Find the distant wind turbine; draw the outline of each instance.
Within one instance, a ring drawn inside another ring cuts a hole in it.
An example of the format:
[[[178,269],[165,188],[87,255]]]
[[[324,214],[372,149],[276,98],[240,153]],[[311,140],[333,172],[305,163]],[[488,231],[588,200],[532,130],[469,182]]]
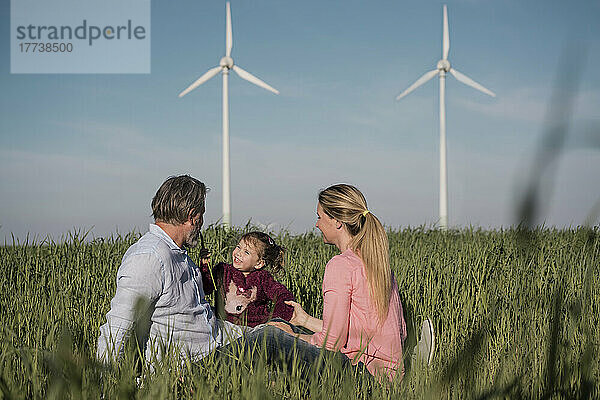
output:
[[[253,75],[234,64],[231,54],[233,45],[230,3],[226,2],[226,55],[220,61],[219,66],[210,69],[178,95],[182,97],[202,84],[209,80],[220,72],[222,72],[223,80],[223,91],[222,116],[223,131],[222,144],[223,148],[222,167],[222,174],[223,196],[222,200],[223,220],[224,225],[231,226],[230,185],[229,139],[229,115],[228,92],[228,76],[231,68],[242,78],[258,86],[279,95],[278,91]]]
[[[410,93],[415,89],[439,74],[440,88],[440,120],[440,186],[439,209],[440,227],[445,231],[448,226],[447,176],[446,145],[445,108],[445,83],[446,73],[449,72],[459,81],[495,98],[495,94],[470,78],[451,67],[448,57],[449,49],[450,48],[447,9],[446,4],[443,7],[443,40],[442,59],[438,61],[436,69],[428,72],[423,75],[404,91],[395,98],[398,100]]]

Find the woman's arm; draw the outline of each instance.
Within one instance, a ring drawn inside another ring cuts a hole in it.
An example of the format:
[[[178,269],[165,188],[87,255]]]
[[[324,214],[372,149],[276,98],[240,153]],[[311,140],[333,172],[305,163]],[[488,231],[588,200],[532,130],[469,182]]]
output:
[[[343,257],[335,256],[326,266],[323,284],[323,315],[322,328],[320,332],[313,335],[310,339],[310,343],[331,350],[337,350],[347,344],[349,325],[351,296],[353,287],[352,282],[352,272],[350,267]]]
[[[320,347],[324,347],[330,350],[337,350],[347,343],[350,312],[350,305],[352,289],[352,273],[346,262],[339,258],[334,258],[327,265],[323,282],[324,307],[322,320],[315,318],[306,313],[297,302],[285,302],[294,307],[294,314],[290,322],[295,325],[302,326],[315,332],[313,335],[295,334],[298,338]],[[280,323],[270,323],[291,334],[294,334],[286,324]]]
[[[296,336],[300,339],[309,343],[311,343],[311,339],[313,335],[305,334],[297,334]]]
[[[293,307],[294,311],[289,323],[306,328],[313,332],[318,333],[322,331],[323,325],[323,321],[311,316],[303,310],[300,304],[294,301],[286,301],[285,303]],[[300,335],[300,337],[305,336],[309,337],[313,335]]]

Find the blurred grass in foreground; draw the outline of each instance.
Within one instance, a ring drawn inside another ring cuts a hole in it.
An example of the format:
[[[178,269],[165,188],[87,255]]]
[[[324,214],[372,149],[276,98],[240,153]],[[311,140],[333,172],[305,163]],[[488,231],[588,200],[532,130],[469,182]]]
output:
[[[132,343],[120,367],[102,367],[94,359],[98,328],[104,321],[115,289],[116,272],[125,251],[140,236],[134,233],[86,242],[84,234],[72,233],[64,243],[29,243],[0,247],[0,399],[25,398],[99,398],[102,392],[106,398],[399,398],[599,398],[600,376],[598,349],[600,345],[600,233],[598,228],[556,229],[512,229],[500,231],[466,230],[444,232],[422,228],[389,231],[391,264],[397,280],[410,334],[405,349],[406,377],[401,381],[376,386],[328,364],[321,376],[279,373],[258,360],[245,359],[222,363],[210,358],[200,363],[181,363],[168,358],[153,372],[143,369],[140,384],[136,385],[135,347]],[[321,285],[325,264],[335,253],[334,248],[324,245],[319,234],[290,235],[284,232],[274,236],[287,248],[286,269],[278,276],[309,313],[319,316],[322,308]],[[432,318],[436,329],[436,351],[431,371],[410,365],[410,354],[418,327],[425,316]],[[203,234],[215,262],[226,260],[244,227],[231,232],[212,225]],[[198,250],[191,251],[191,257],[197,262]]]

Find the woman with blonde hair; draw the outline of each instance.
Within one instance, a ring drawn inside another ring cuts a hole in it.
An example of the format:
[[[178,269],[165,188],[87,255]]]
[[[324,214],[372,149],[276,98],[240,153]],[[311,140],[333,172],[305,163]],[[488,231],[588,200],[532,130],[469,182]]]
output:
[[[386,232],[377,217],[368,210],[365,198],[356,187],[345,184],[337,184],[321,191],[318,196],[316,227],[322,232],[324,242],[336,246],[341,254],[335,256],[327,263],[323,280],[323,319],[318,319],[307,314],[298,303],[291,301],[285,303],[294,306],[294,313],[290,322],[315,333],[311,335],[301,334],[294,335],[307,343],[305,352],[310,348],[341,352],[350,363],[358,366],[362,363],[372,375],[382,375],[391,379],[398,373],[403,374],[402,346],[406,335],[406,326],[395,280],[391,271],[389,261],[389,247]],[[272,323],[290,334],[294,334],[286,324]]]
[[[396,283],[389,264],[389,246],[386,232],[377,217],[369,210],[364,196],[356,187],[345,184],[337,184],[321,191],[318,196],[316,227],[322,232],[324,242],[336,246],[341,254],[335,256],[327,263],[323,280],[323,320],[318,319],[307,314],[297,302],[287,302],[295,308],[291,323],[314,331],[314,335],[299,335],[300,339],[328,350],[338,350],[347,356],[353,364],[363,363],[372,375],[383,373],[391,379],[397,372],[403,373],[402,345],[406,336],[406,325]]]
[[[318,196],[316,227],[322,232],[324,242],[336,246],[340,252],[327,263],[322,284],[323,300],[322,320],[308,315],[297,302],[285,301],[294,308],[290,324],[273,321],[266,326],[245,336],[250,345],[260,340],[265,343],[269,359],[289,364],[294,350],[305,366],[315,362],[323,351],[330,352],[345,365],[350,363],[361,370],[363,366],[373,375],[392,379],[398,375],[403,376],[403,343],[407,335],[406,325],[396,283],[390,267],[388,238],[378,218],[368,208],[364,196],[356,187],[345,184],[337,184],[321,191]],[[417,358],[429,363],[433,352],[433,330],[426,341],[421,340],[417,350],[423,354]],[[315,334],[298,333],[297,325],[310,330]],[[427,327],[433,327],[428,321]]]

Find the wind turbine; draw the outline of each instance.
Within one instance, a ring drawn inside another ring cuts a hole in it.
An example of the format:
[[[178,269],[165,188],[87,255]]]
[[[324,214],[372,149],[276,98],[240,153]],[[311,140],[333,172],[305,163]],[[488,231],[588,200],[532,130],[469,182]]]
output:
[[[220,61],[219,66],[210,69],[178,95],[182,97],[202,84],[209,80],[220,72],[222,72],[223,82],[222,124],[223,128],[222,147],[223,145],[222,170],[222,174],[223,196],[222,200],[223,220],[224,225],[231,226],[230,185],[229,139],[229,113],[228,90],[228,76],[231,69],[235,72],[242,78],[258,86],[277,94],[280,94],[277,90],[238,66],[234,64],[231,54],[233,45],[230,3],[226,2],[226,55]]]
[[[470,78],[451,67],[448,56],[450,46],[447,11],[447,6],[443,5],[443,38],[442,59],[438,61],[436,69],[428,72],[423,75],[404,91],[396,97],[397,101],[437,75],[439,75],[440,89],[440,103],[439,110],[440,116],[439,120],[440,124],[440,176],[439,219],[440,227],[445,231],[448,225],[447,176],[446,143],[445,102],[445,85],[446,73],[449,72],[459,81],[495,98],[495,94]]]

